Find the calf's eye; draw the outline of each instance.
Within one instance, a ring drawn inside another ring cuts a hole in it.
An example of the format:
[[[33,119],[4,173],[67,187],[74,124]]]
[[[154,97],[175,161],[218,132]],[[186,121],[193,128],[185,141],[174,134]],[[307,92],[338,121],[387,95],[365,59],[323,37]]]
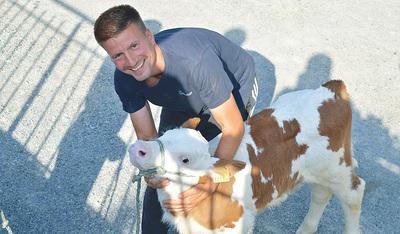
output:
[[[189,159],[187,158],[182,158],[182,162],[185,164],[188,164],[189,163]]]

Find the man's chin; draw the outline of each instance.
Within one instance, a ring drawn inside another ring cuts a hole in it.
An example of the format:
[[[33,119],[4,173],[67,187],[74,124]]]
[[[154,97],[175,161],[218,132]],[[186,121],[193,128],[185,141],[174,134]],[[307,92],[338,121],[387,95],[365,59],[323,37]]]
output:
[[[136,74],[134,71],[130,70],[126,70],[122,72],[126,74],[127,74],[133,77],[138,81],[142,81],[146,80],[147,77],[146,77],[141,74]]]

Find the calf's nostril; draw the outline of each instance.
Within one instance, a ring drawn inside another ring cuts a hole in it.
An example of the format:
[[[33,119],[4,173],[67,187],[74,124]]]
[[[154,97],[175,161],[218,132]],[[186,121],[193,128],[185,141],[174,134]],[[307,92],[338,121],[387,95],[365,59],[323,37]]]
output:
[[[142,157],[144,157],[146,154],[147,153],[141,150],[139,150],[138,155]]]

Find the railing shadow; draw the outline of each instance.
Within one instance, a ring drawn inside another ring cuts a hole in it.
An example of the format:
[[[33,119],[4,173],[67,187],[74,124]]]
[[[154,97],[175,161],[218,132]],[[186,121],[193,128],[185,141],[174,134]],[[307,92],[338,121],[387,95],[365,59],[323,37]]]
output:
[[[76,17],[68,21],[57,20],[53,13],[39,3],[27,2],[23,5],[13,1],[6,1],[2,7],[1,36],[0,47],[2,55],[0,59],[1,74],[0,125],[2,147],[0,161],[1,172],[0,189],[0,206],[6,214],[10,226],[15,233],[78,233],[131,232],[134,219],[133,208],[135,204],[133,200],[134,188],[131,189],[130,176],[134,170],[126,159],[126,141],[132,141],[133,133],[120,137],[120,131],[124,124],[127,116],[122,111],[118,111],[120,104],[113,89],[113,65],[104,55],[98,52],[92,34],[84,34],[87,27],[92,28],[93,21],[82,13],[60,1],[55,1],[64,11]]]

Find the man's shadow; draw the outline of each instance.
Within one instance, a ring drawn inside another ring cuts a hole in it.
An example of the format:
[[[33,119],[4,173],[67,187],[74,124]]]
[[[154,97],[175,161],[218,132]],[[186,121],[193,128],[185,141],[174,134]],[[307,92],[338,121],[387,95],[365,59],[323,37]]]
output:
[[[275,70],[275,66],[266,58],[257,52],[250,50],[245,50],[253,57],[255,64],[256,74],[259,80],[259,89],[258,94],[257,101],[254,113],[257,113],[262,110],[268,107],[271,103],[274,94],[276,83]],[[242,46],[246,38],[246,33],[244,30],[237,28],[232,28],[223,35],[240,46]]]
[[[154,35],[160,32],[162,28],[162,24],[159,21],[155,20],[145,20],[144,23],[146,26],[153,34]]]
[[[315,89],[322,85],[330,80],[331,72],[332,62],[331,58],[323,54],[318,54],[311,57],[308,62],[305,72],[299,76],[298,82],[296,87],[292,89],[286,89],[280,92],[276,97],[278,98],[279,96],[292,91],[307,89]]]

